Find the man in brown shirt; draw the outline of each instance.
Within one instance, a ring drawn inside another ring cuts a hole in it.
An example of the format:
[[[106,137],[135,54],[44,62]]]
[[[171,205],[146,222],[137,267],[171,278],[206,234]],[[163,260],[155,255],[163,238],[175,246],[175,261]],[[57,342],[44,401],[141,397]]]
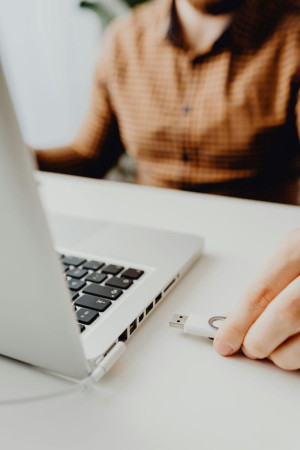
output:
[[[155,0],[137,8],[130,14],[114,22],[108,29],[96,70],[90,109],[79,133],[69,147],[36,152],[40,169],[65,173],[101,177],[113,166],[124,149],[135,159],[137,166],[137,181],[143,184],[296,204],[299,169],[300,131],[300,9],[299,0]]]

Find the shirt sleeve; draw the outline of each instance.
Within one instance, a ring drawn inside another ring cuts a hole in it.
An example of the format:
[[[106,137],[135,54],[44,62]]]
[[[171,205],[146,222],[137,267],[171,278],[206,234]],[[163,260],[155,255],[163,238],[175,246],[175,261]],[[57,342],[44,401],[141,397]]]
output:
[[[299,84],[298,95],[297,93],[296,110],[296,122],[298,134],[299,143],[300,141],[300,86]]]
[[[101,54],[98,60],[94,76],[91,99],[87,114],[77,135],[70,146],[45,150],[36,150],[36,154],[38,166],[40,170],[86,176],[99,177],[103,176],[117,161],[123,149],[119,136],[117,120],[110,103],[108,82],[111,65],[114,59],[114,34],[109,28],[105,35],[101,48]]]
[[[298,88],[298,89],[296,101],[296,107],[295,111],[296,117],[296,123],[298,135],[299,143],[300,141],[300,26],[298,26],[298,30],[297,49],[298,58],[297,71],[296,81]],[[300,12],[299,14],[299,19],[300,17]]]

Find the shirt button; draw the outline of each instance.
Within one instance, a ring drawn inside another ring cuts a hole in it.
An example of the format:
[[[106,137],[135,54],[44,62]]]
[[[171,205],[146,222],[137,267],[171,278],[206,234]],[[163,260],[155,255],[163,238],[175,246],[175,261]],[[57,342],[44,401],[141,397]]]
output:
[[[186,152],[186,149],[184,149],[183,152],[181,159],[182,161],[187,162],[189,160],[188,156]]]
[[[184,114],[188,114],[192,109],[189,105],[186,105],[182,107],[182,111]]]

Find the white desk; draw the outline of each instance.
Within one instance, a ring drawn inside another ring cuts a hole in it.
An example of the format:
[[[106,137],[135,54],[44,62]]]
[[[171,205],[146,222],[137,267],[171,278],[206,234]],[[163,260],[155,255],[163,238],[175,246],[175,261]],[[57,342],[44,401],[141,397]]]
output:
[[[281,238],[300,223],[300,208],[196,194],[58,176],[40,174],[42,198],[49,211],[98,219],[108,218],[124,222],[200,234],[206,238],[205,254],[187,275],[128,342],[128,351],[91,394],[77,393],[46,401],[0,408],[0,449],[19,449],[26,450],[99,448],[107,450],[190,449],[276,449],[299,448],[300,442],[299,408],[300,400],[300,372],[288,373],[276,368],[271,363],[251,361],[241,356],[222,358],[214,352],[210,341],[186,336],[168,326],[168,320],[172,312],[210,314],[227,312],[238,299],[240,292]],[[47,392],[66,386],[65,382],[33,368],[2,358],[0,362],[0,398]]]

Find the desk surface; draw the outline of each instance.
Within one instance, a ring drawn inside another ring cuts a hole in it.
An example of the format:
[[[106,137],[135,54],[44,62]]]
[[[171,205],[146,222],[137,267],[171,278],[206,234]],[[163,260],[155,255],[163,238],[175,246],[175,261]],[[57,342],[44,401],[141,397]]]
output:
[[[241,355],[224,359],[214,352],[210,341],[184,335],[168,326],[168,320],[172,312],[208,314],[220,314],[229,310],[238,299],[243,288],[256,272],[263,261],[287,232],[300,225],[300,208],[296,207],[233,199],[115,183],[44,174],[39,174],[41,196],[48,211],[96,219],[109,219],[129,223],[204,235],[206,241],[205,254],[129,341],[125,355],[90,394],[78,392],[54,399],[17,406],[0,407],[0,440],[2,449],[82,449],[86,446],[110,450],[195,449],[285,449],[299,447],[300,429],[299,425],[300,379],[299,372],[287,373],[269,363],[248,360]],[[1,357],[0,362],[0,398],[49,392],[65,387],[66,382],[22,364]]]

